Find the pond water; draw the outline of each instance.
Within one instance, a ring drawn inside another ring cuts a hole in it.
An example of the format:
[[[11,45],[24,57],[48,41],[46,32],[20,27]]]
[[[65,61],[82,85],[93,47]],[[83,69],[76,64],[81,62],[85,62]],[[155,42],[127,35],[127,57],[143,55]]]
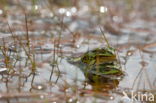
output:
[[[130,99],[133,98],[131,94],[134,90],[135,93],[151,93],[155,98],[156,92],[156,64],[155,66],[156,58],[156,42],[155,29],[156,25],[153,13],[146,8],[146,12],[141,12],[136,9],[127,10],[126,7],[130,4],[123,1],[116,1],[114,4],[112,0],[103,2],[93,1],[86,2],[81,0],[79,2],[76,0],[74,4],[65,0],[62,3],[60,0],[52,2],[51,0],[41,1],[42,0],[37,0],[32,3],[32,1],[12,0],[14,1],[9,0],[2,5],[0,3],[0,62],[0,103],[68,103],[132,103],[123,97],[125,92],[128,96],[126,97]],[[117,57],[121,64],[121,68],[125,74],[124,79],[117,81],[112,81],[96,84],[87,82],[87,79],[81,69],[75,65],[68,62],[69,58],[82,56],[86,52],[98,48],[102,48],[108,46],[102,35],[100,28],[104,31],[110,45],[117,50]],[[137,99],[134,103],[139,103],[144,102]],[[122,11],[120,5],[126,6]],[[129,12],[128,16],[124,12]],[[143,17],[147,13],[148,17]],[[146,6],[151,5],[153,1]],[[143,100],[150,103],[149,99],[148,101]],[[152,7],[152,10],[156,8]]]

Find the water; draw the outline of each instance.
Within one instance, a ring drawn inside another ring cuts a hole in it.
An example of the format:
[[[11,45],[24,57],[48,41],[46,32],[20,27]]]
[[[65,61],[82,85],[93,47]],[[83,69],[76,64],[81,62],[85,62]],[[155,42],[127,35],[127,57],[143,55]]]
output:
[[[0,39],[1,37],[0,46],[1,46],[0,53],[0,87],[0,102],[12,103],[23,102],[27,103],[30,102],[60,102],[64,101],[80,103],[85,102],[85,103],[96,102],[108,102],[112,103],[121,101],[123,95],[121,91],[125,91],[130,94],[131,90],[138,91],[150,91],[155,95],[156,80],[155,71],[156,73],[155,64],[155,43],[156,37],[154,36],[155,32],[155,22],[151,21],[154,19],[149,20],[141,18],[141,14],[129,13],[130,17],[125,17],[124,12],[125,8],[122,8],[118,5],[122,5],[123,2],[119,2],[115,5],[112,1],[107,1],[104,6],[98,6],[97,1],[90,2],[80,1],[77,8],[76,6],[62,7],[55,5],[52,10],[48,5],[52,5],[48,1],[44,2],[40,1],[35,4],[33,9],[33,5],[28,1],[18,3],[17,1],[13,1],[13,4],[5,4],[6,8],[0,8],[0,19]],[[126,76],[113,87],[111,82],[102,84],[94,85],[86,82],[86,78],[80,68],[67,62],[67,58],[71,57],[78,57],[87,51],[99,47],[101,48],[107,46],[98,27],[104,27],[104,31],[109,42],[113,47],[117,49],[122,68]],[[26,30],[25,15],[22,8],[16,4],[20,4],[23,8],[24,6],[27,13],[29,35],[29,39],[27,39]],[[12,36],[13,34],[19,36],[14,38]],[[120,13],[116,8],[121,8],[123,12],[120,9]],[[97,90],[103,91],[101,93]]]

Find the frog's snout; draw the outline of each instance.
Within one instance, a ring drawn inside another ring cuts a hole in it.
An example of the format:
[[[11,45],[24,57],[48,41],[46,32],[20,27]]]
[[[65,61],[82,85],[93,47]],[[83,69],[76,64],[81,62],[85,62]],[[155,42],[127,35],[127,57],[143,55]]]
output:
[[[67,57],[67,59],[66,59],[69,63],[74,64],[76,64],[80,62],[80,59],[79,58]]]

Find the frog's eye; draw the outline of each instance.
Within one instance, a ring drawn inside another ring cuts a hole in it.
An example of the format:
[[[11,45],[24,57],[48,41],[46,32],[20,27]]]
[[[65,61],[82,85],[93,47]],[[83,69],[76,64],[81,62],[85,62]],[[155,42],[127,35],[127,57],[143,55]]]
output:
[[[83,62],[87,62],[88,61],[88,57],[84,56],[82,59]]]
[[[82,58],[82,62],[86,63],[90,63],[92,60],[93,59],[89,56],[85,56]]]

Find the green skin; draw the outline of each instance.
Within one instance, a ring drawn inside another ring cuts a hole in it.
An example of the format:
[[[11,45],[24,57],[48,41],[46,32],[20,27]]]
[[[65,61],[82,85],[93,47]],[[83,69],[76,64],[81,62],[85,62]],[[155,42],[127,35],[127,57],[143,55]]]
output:
[[[118,77],[123,77],[124,75],[123,71],[120,70],[120,68],[121,68],[119,63],[118,62],[117,57],[116,59],[115,49],[110,47],[106,47],[108,48],[98,48],[87,52],[82,55],[82,57],[71,59],[73,60],[69,60],[71,61],[79,67],[80,67],[83,72],[85,73],[86,77],[88,77],[92,80],[96,75],[98,77],[96,78],[109,79],[116,79]]]

